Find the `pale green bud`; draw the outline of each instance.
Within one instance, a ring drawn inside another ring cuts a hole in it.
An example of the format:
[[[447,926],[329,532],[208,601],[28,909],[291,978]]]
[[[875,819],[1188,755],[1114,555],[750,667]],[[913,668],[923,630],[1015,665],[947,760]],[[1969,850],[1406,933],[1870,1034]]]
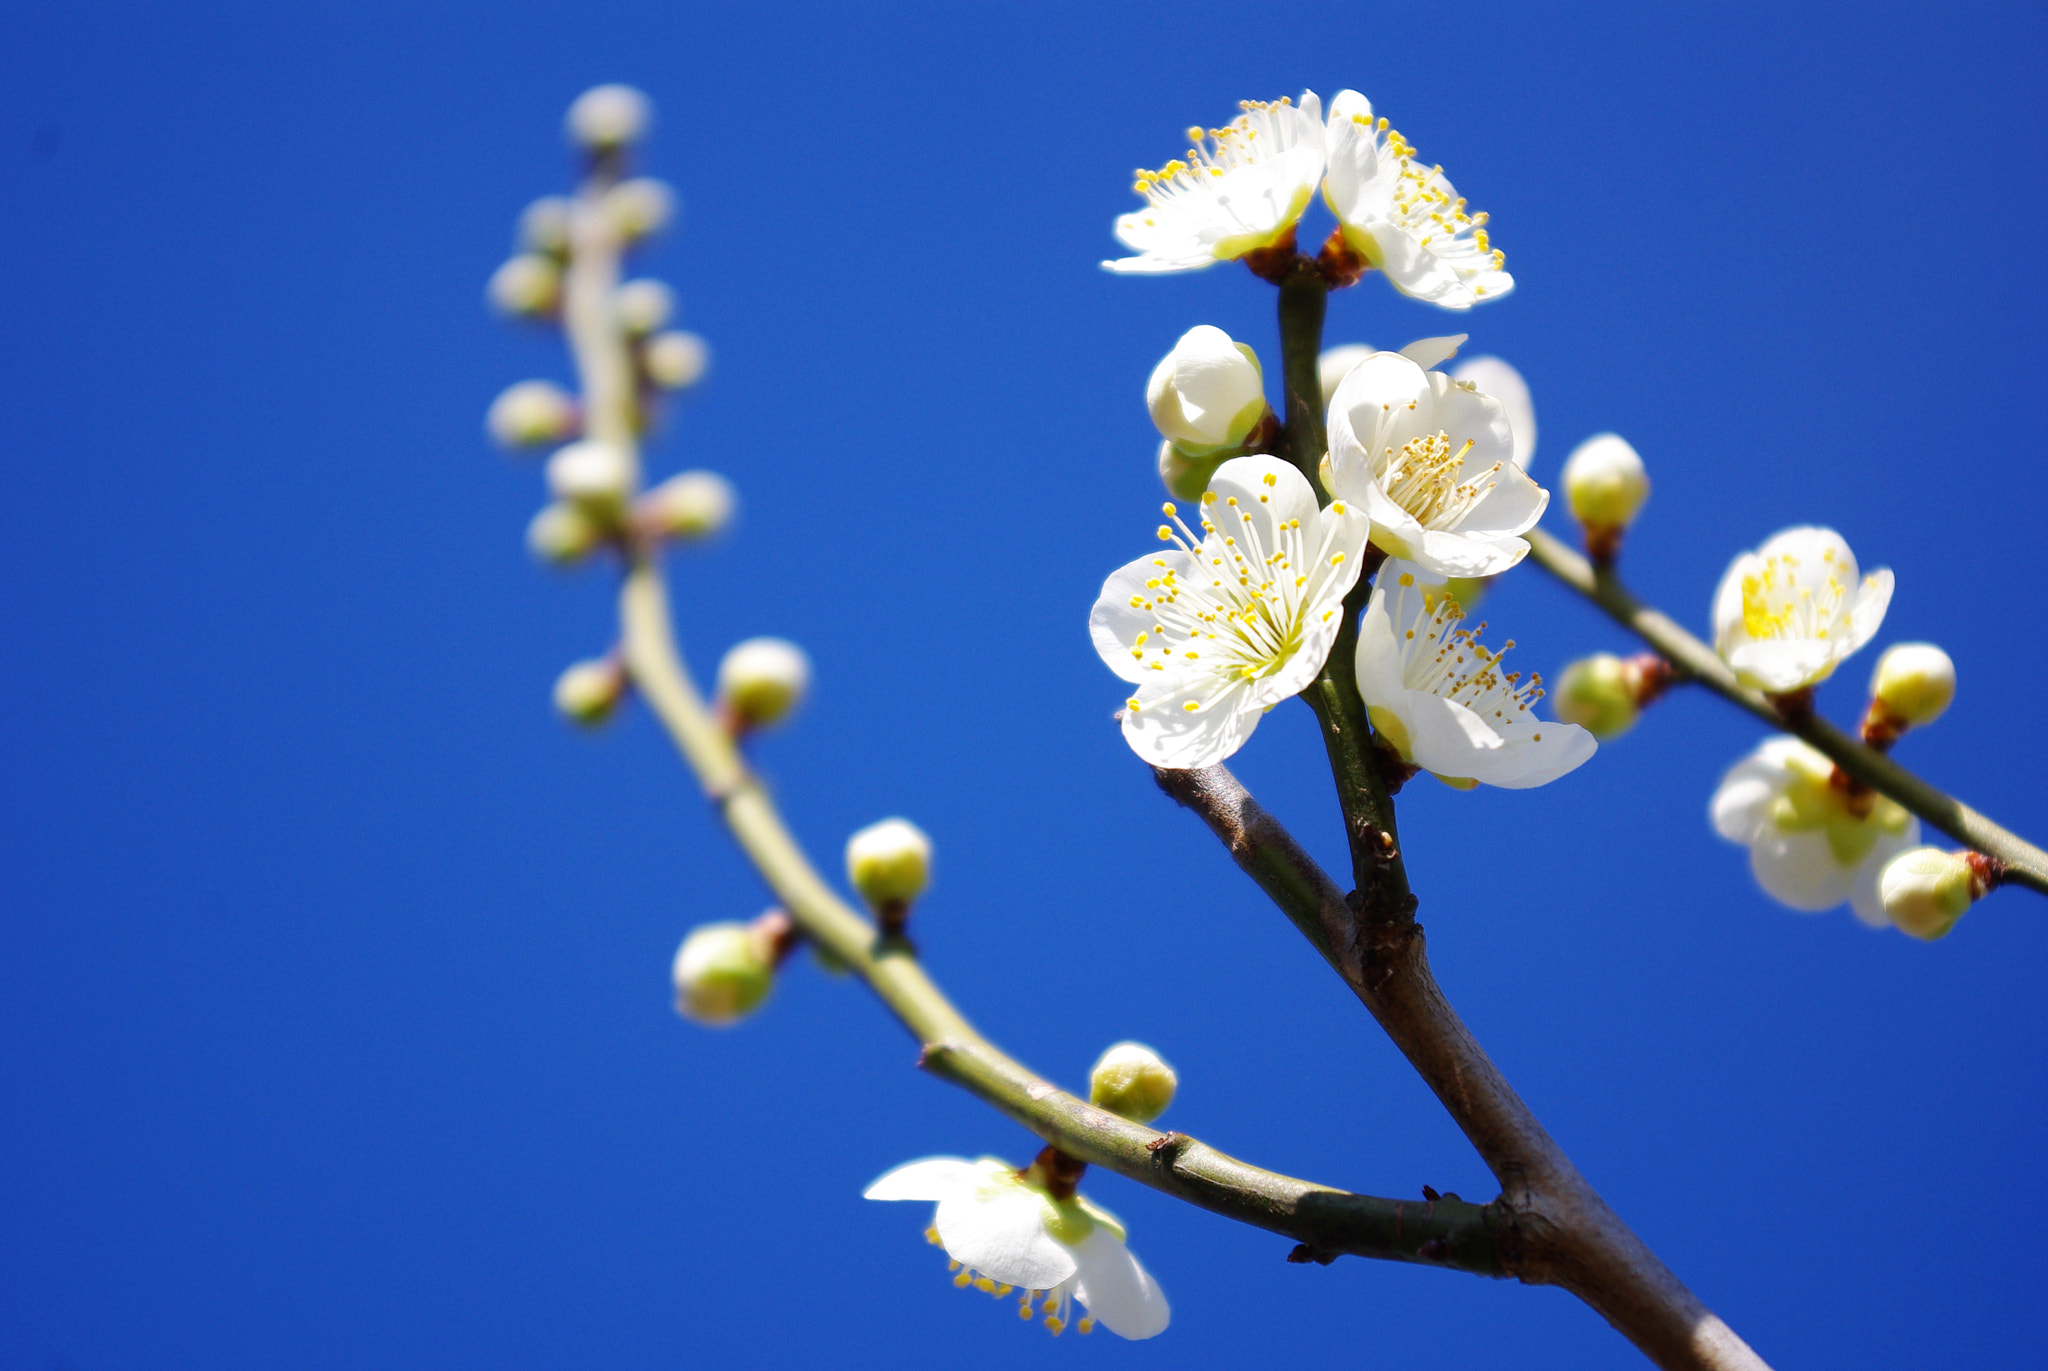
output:
[[[862,829],[849,838],[846,848],[846,865],[850,884],[876,911],[905,908],[925,890],[929,882],[932,847],[928,836],[916,826],[903,818],[889,818]]]
[[[1327,409],[1340,382],[1357,364],[1375,353],[1376,349],[1367,344],[1347,344],[1323,350],[1318,360],[1318,373],[1323,406]]]
[[[708,367],[709,347],[699,335],[686,331],[672,330],[657,334],[646,341],[640,351],[641,366],[651,383],[663,390],[677,391],[689,388],[698,382]]]
[[[529,524],[526,537],[528,548],[537,559],[560,565],[568,565],[582,560],[596,547],[603,537],[602,527],[578,506],[565,503],[553,503],[540,510]]]
[[[643,137],[652,120],[652,104],[643,93],[632,87],[621,84],[605,84],[586,91],[573,102],[565,117],[565,131],[572,144],[593,152],[612,150],[633,144]]]
[[[724,655],[717,672],[717,698],[737,728],[747,730],[775,724],[789,715],[801,701],[808,688],[811,670],[806,655],[794,644],[778,638],[760,637],[737,644]]]
[[[1919,727],[1937,719],[1952,703],[1956,687],[1955,666],[1946,652],[1931,643],[1903,643],[1890,646],[1877,661],[1870,684],[1871,699],[1902,725]]]
[[[1945,852],[1928,846],[1901,852],[1886,865],[1879,879],[1879,893],[1885,913],[1894,925],[1914,937],[1931,942],[1945,936],[1987,887],[1965,854]]]
[[[524,250],[556,257],[566,256],[570,247],[573,201],[561,196],[547,196],[534,201],[522,212],[519,222],[519,241]]]
[[[676,955],[672,972],[678,1013],[701,1024],[720,1026],[734,1024],[760,1006],[774,986],[774,950],[759,928],[735,921],[701,925],[684,939]]]
[[[1639,718],[1639,708],[1629,663],[1612,654],[1601,653],[1569,663],[1550,691],[1552,711],[1560,721],[1581,726],[1602,742],[1625,734]]]
[[[1170,1104],[1177,1088],[1177,1074],[1150,1047],[1134,1042],[1122,1042],[1106,1050],[1090,1072],[1090,1099],[1093,1104],[1142,1125],[1154,1121]]]
[[[1632,522],[1651,491],[1643,463],[1633,447],[1617,435],[1608,433],[1594,436],[1578,446],[1564,464],[1562,479],[1574,517],[1590,529],[1623,530]]]
[[[647,531],[662,536],[685,540],[705,539],[719,532],[731,518],[735,503],[734,489],[726,479],[712,471],[685,471],[659,484],[643,496],[636,506],[636,522]]]
[[[510,386],[494,400],[487,414],[486,430],[500,446],[510,450],[540,447],[562,441],[576,432],[579,417],[575,400],[559,386],[545,380],[528,380]]]
[[[655,178],[641,177],[620,182],[605,193],[600,208],[611,220],[622,243],[631,244],[661,231],[672,221],[677,208],[677,196],[667,184]]]
[[[592,512],[609,512],[622,506],[633,480],[633,464],[628,454],[615,444],[593,440],[583,440],[558,449],[548,460],[545,474],[551,493],[558,499],[575,503]]]
[[[616,658],[608,657],[577,662],[564,671],[556,682],[553,693],[554,705],[565,718],[585,726],[596,726],[608,720],[626,695],[628,682],[623,666]]]
[[[494,307],[507,316],[518,318],[541,318],[551,316],[557,309],[560,297],[561,275],[558,263],[551,257],[536,253],[524,253],[510,258],[495,271],[487,286],[488,298]]]
[[[1187,456],[1170,440],[1162,440],[1157,460],[1159,474],[1168,491],[1177,499],[1193,502],[1199,500],[1224,458],[1197,459]]]
[[[650,278],[642,278],[626,282],[619,287],[614,297],[614,315],[620,327],[628,336],[638,338],[654,333],[668,322],[674,310],[674,296],[671,288],[661,281]]]
[[[1147,386],[1147,405],[1157,429],[1191,457],[1202,458],[1237,449],[1268,411],[1259,362],[1251,347],[1234,341],[1221,329],[1203,324],[1188,331],[1154,369]]]

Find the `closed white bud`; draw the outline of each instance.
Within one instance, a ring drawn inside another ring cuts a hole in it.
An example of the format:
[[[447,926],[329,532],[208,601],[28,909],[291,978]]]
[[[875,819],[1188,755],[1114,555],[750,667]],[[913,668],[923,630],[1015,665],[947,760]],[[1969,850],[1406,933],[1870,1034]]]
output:
[[[1220,328],[1202,324],[1188,331],[1154,369],[1147,386],[1147,404],[1157,429],[1193,458],[1209,457],[1238,448],[1268,411],[1258,359],[1250,346],[1235,342]]]
[[[1601,653],[1569,663],[1550,690],[1552,712],[1560,721],[1582,727],[1603,742],[1628,732],[1640,715],[1629,664],[1614,654]]]
[[[1903,726],[1921,726],[1936,720],[1952,702],[1956,686],[1955,666],[1946,652],[1931,643],[1901,643],[1888,648],[1877,661],[1870,684],[1873,707],[1879,706]]]
[[[1630,525],[1651,491],[1642,460],[1630,444],[1616,434],[1608,433],[1594,436],[1578,446],[1564,464],[1562,479],[1573,514],[1587,529],[1620,530]]]
[[[519,222],[519,242],[525,251],[557,257],[566,256],[569,251],[573,202],[563,196],[547,196],[534,201],[522,212]]]
[[[1197,501],[1207,488],[1223,458],[1197,459],[1187,456],[1170,440],[1162,440],[1157,459],[1159,475],[1168,492],[1178,500]]]
[[[1347,344],[1323,350],[1318,360],[1318,371],[1323,407],[1327,410],[1338,384],[1359,362],[1374,354],[1377,349],[1365,344]]]
[[[636,523],[656,535],[686,540],[704,539],[719,532],[731,518],[736,498],[731,482],[711,471],[695,470],[677,474],[649,490],[636,505]]]
[[[925,832],[903,818],[889,818],[859,830],[848,841],[845,855],[849,882],[868,904],[879,912],[901,911],[925,891],[929,883],[932,846]]]
[[[672,969],[678,1014],[706,1025],[723,1026],[735,1023],[759,1007],[773,988],[776,955],[770,941],[757,926],[733,921],[707,924],[692,931],[680,944]]]
[[[1136,1042],[1122,1042],[1106,1050],[1090,1072],[1090,1100],[1095,1105],[1142,1125],[1153,1121],[1170,1105],[1177,1088],[1177,1074],[1151,1048]]]
[[[676,193],[665,183],[655,178],[641,177],[620,182],[605,193],[600,208],[611,220],[622,243],[630,244],[662,231],[674,217],[677,206]]]
[[[540,510],[529,524],[526,537],[528,548],[537,559],[560,565],[569,565],[582,560],[596,547],[603,537],[602,527],[580,508],[572,504],[553,503]]]
[[[590,151],[605,151],[631,145],[643,137],[652,120],[651,101],[638,89],[622,84],[606,84],[587,90],[572,103],[565,120],[565,132],[572,143]]]
[[[760,637],[737,644],[726,653],[717,672],[717,697],[736,727],[743,730],[772,725],[787,717],[800,703],[808,688],[811,670],[805,653],[794,644],[780,638]]]
[[[674,293],[664,282],[649,278],[642,278],[626,282],[619,287],[614,297],[614,315],[621,329],[631,337],[643,337],[660,329],[669,321],[674,309]]]
[[[609,719],[625,696],[628,684],[626,673],[617,658],[607,658],[578,661],[563,672],[553,688],[554,705],[565,718],[584,726],[595,726]]]
[[[695,333],[673,330],[657,334],[644,343],[640,352],[641,365],[651,383],[663,390],[678,391],[691,387],[701,378],[708,366],[709,350],[703,339]]]
[[[559,305],[561,278],[560,268],[554,258],[537,253],[524,253],[510,258],[495,271],[488,284],[487,293],[492,305],[503,314],[517,318],[540,318],[552,315]]]
[[[1879,879],[1879,894],[1885,914],[1896,927],[1916,938],[1932,942],[1946,935],[1974,901],[1986,892],[1988,885],[1969,858],[1971,854],[1946,852],[1928,846],[1901,852],[1886,865]]]
[[[574,434],[578,425],[578,411],[573,397],[554,383],[542,380],[528,380],[510,386],[494,400],[487,414],[487,432],[500,446],[513,450],[545,446],[562,441]]]
[[[631,457],[616,444],[592,440],[582,440],[559,449],[549,458],[546,468],[546,479],[551,492],[557,499],[573,502],[593,510],[614,510],[621,507],[628,493],[633,477]]]

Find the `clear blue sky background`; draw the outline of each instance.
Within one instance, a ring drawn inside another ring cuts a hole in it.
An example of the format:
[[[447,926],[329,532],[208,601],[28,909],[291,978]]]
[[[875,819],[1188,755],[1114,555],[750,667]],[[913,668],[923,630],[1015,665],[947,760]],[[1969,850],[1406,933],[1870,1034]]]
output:
[[[1358,1006],[1192,819],[1161,799],[1108,720],[1120,696],[1082,628],[1100,578],[1148,545],[1158,494],[1143,379],[1184,328],[1213,322],[1275,357],[1270,290],[1237,269],[1140,282],[1099,273],[1134,165],[1157,165],[1243,98],[1359,87],[1493,218],[1518,290],[1460,319],[1367,284],[1332,301],[1329,341],[1401,342],[1467,327],[1533,386],[1546,483],[1580,437],[1615,428],[1644,453],[1657,487],[1626,558],[1639,589],[1697,628],[1726,558],[1789,522],[1830,522],[1900,587],[1880,642],[1933,637],[1959,662],[1959,703],[1900,756],[2010,825],[2042,837],[2044,155],[2042,5],[1704,7],[972,6],[14,5],[0,19],[0,377],[10,456],[0,467],[0,756],[0,1368],[1244,1365],[1261,1356],[1335,1364],[1631,1367],[1635,1353],[1566,1294],[1360,1261],[1290,1267],[1286,1244],[1106,1176],[1091,1182],[1175,1301],[1175,1326],[1152,1344],[1050,1338],[949,1283],[917,1210],[858,1198],[875,1173],[930,1152],[1029,1154],[1031,1138],[912,1066],[913,1044],[857,988],[798,965],[760,1018],[726,1034],[682,1024],[668,1008],[667,960],[689,925],[757,912],[764,897],[643,715],[586,738],[551,717],[554,673],[609,644],[607,576],[543,574],[521,550],[539,474],[487,448],[481,412],[507,382],[568,373],[556,342],[494,324],[480,298],[522,204],[567,184],[560,112],[588,84],[634,81],[661,109],[648,164],[683,193],[684,223],[649,256],[716,357],[651,461],[726,471],[746,502],[733,537],[673,568],[685,648],[700,669],[741,636],[788,634],[816,659],[812,705],[758,756],[826,868],[853,827],[901,811],[935,836],[939,879],[917,922],[929,964],[981,1026],[1037,1069],[1072,1084],[1111,1040],[1150,1040],[1182,1070],[1171,1124],[1270,1167],[1379,1194],[1496,1193],[1475,1156]],[[1704,819],[1712,785],[1760,731],[1716,700],[1680,695],[1566,781],[1526,794],[1411,787],[1401,817],[1439,977],[1502,1067],[1613,1204],[1703,1297],[1780,1367],[2036,1364],[2048,907],[2003,892],[1935,947],[1770,905]],[[1307,710],[1273,713],[1238,770],[1327,862],[1340,840]],[[1538,668],[1627,641],[1532,569],[1485,607]],[[1822,695],[1838,721],[1859,711],[1868,654]]]

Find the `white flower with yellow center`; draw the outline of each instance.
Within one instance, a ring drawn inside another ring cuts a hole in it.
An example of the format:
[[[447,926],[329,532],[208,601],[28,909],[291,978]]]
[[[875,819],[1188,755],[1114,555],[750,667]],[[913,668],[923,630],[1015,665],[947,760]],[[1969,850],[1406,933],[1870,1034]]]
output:
[[[1883,568],[1859,579],[1857,560],[1839,533],[1820,527],[1794,527],[1777,534],[1756,551],[1739,554],[1722,577],[1713,605],[1714,647],[1745,685],[1772,694],[1789,693],[1825,680],[1839,664],[1866,643],[1881,625],[1893,591],[1893,573]]]
[[[1860,921],[1882,929],[1887,923],[1878,881],[1889,859],[1919,843],[1920,821],[1887,797],[1834,784],[1834,764],[1816,749],[1793,737],[1769,738],[1725,775],[1710,804],[1711,821],[1722,838],[1749,846],[1752,870],[1761,887],[1778,902],[1805,913],[1827,910],[1848,900]]]
[[[1077,1322],[1080,1333],[1090,1332],[1096,1321],[1126,1339],[1149,1339],[1164,1330],[1171,1316],[1164,1294],[1125,1247],[1125,1229],[1118,1220],[1077,1193],[1060,1200],[1049,1191],[1036,1164],[1022,1172],[997,1158],[934,1157],[902,1165],[880,1177],[864,1193],[868,1199],[937,1202],[927,1238],[953,1259],[955,1285],[999,1296],[1018,1293],[1020,1318],[1039,1316],[1055,1335],[1064,1330],[1076,1301],[1088,1312]]]
[[[1173,548],[1131,562],[1108,577],[1090,616],[1091,637],[1105,664],[1134,687],[1122,723],[1125,738],[1142,758],[1158,767],[1192,769],[1222,761],[1244,744],[1267,709],[1302,690],[1318,674],[1343,623],[1342,600],[1358,578],[1368,521],[1342,499],[1321,510],[1305,477],[1278,458],[1260,455],[1231,459],[1220,466],[1201,502],[1199,535],[1192,531],[1169,503],[1157,536]]]
[[[1346,89],[1333,98],[1327,131],[1328,171],[1323,187],[1326,202],[1339,221],[1346,242],[1403,293],[1449,309],[1462,309],[1513,290],[1513,278],[1504,270],[1504,254],[1491,246],[1484,213],[1470,215],[1440,167],[1419,163],[1415,149],[1382,118],[1375,120],[1370,102],[1360,93]]]
[[[1503,404],[1468,383],[1458,382],[1400,353],[1381,352],[1358,362],[1344,375],[1329,406],[1326,484],[1334,496],[1364,508],[1371,520],[1371,542],[1391,556],[1409,560],[1435,575],[1470,578],[1496,575],[1513,567],[1527,554],[1528,544],[1519,536],[1539,520],[1550,496],[1515,464],[1513,431]]]
[[[1437,587],[1424,585],[1415,566],[1392,560],[1383,565],[1360,625],[1355,663],[1358,686],[1376,734],[1405,761],[1465,790],[1481,782],[1504,788],[1530,788],[1552,781],[1583,764],[1598,748],[1594,735],[1577,725],[1540,719],[1532,707],[1543,695],[1540,676],[1506,671],[1501,663],[1513,640],[1494,652],[1479,642],[1480,630],[1460,627],[1465,614],[1457,600]]]
[[[1212,130],[1188,129],[1192,146],[1184,160],[1173,160],[1157,171],[1138,170],[1134,190],[1146,199],[1147,207],[1117,218],[1115,236],[1140,255],[1102,263],[1109,270],[1132,275],[1196,270],[1280,243],[1289,236],[1314,194],[1324,168],[1324,132],[1319,97],[1305,90],[1298,106],[1284,98],[1277,102],[1241,102],[1242,113],[1226,127]]]

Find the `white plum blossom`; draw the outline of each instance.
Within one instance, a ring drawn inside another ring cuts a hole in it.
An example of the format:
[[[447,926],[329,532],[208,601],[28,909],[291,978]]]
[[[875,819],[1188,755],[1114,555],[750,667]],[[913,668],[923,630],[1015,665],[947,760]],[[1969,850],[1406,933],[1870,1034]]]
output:
[[[1508,293],[1515,283],[1504,267],[1504,255],[1490,245],[1485,214],[1470,215],[1441,170],[1416,161],[1416,149],[1382,119],[1375,120],[1370,102],[1356,91],[1344,90],[1332,100],[1326,139],[1329,166],[1323,192],[1348,244],[1404,294],[1455,310]]]
[[[1087,1310],[1077,1329],[1086,1334],[1096,1321],[1126,1339],[1149,1339],[1165,1329],[1171,1313],[1162,1291],[1126,1248],[1124,1225],[1077,1193],[1060,1200],[1047,1187],[1036,1164],[1022,1172],[997,1158],[933,1157],[899,1166],[876,1180],[863,1194],[871,1200],[935,1201],[937,1207],[926,1238],[945,1249],[956,1268],[955,1285],[999,1296],[1019,1293],[1019,1317],[1034,1318],[1034,1302],[1042,1300],[1043,1324],[1056,1335],[1066,1327],[1074,1301]]]
[[[1765,892],[1781,903],[1801,912],[1822,912],[1848,900],[1860,921],[1878,929],[1888,925],[1878,881],[1890,858],[1919,844],[1920,821],[1886,796],[1868,791],[1853,796],[1848,788],[1833,784],[1834,763],[1797,738],[1777,737],[1767,740],[1725,775],[1710,804],[1711,821],[1722,838],[1749,846],[1752,871]]]
[[[1713,604],[1714,646],[1744,685],[1772,694],[1785,694],[1825,680],[1839,664],[1866,643],[1881,625],[1893,591],[1893,573],[1883,568],[1859,579],[1858,563],[1845,541],[1832,529],[1804,526],[1783,530],[1754,552],[1739,553],[1723,576]]]
[[[1118,217],[1114,230],[1118,239],[1140,255],[1102,263],[1107,270],[1131,275],[1197,270],[1287,240],[1313,196],[1324,169],[1324,134],[1319,97],[1305,90],[1298,106],[1284,98],[1277,102],[1241,102],[1242,113],[1224,128],[1208,130],[1188,129],[1192,146],[1184,160],[1173,160],[1157,171],[1138,170],[1134,190],[1148,201],[1146,208]]]
[[[1550,496],[1514,462],[1514,437],[1506,411],[1497,400],[1401,354],[1381,352],[1356,364],[1339,384],[1328,414],[1329,456],[1325,482],[1332,495],[1363,507],[1371,519],[1371,542],[1391,556],[1408,560],[1437,575],[1468,578],[1494,576],[1511,568],[1527,554],[1529,544],[1519,536],[1539,520]]]
[[[1240,748],[1267,709],[1300,691],[1318,674],[1343,623],[1342,600],[1359,575],[1368,522],[1361,511],[1340,499],[1321,510],[1305,477],[1277,457],[1259,455],[1231,459],[1220,466],[1200,502],[1200,535],[1190,530],[1170,503],[1157,536],[1173,546],[1129,563],[1107,578],[1089,619],[1092,640],[1106,664],[1134,688],[1121,723],[1131,748],[1155,767],[1193,769],[1219,762]]]
[[[1426,582],[1414,565],[1391,560],[1382,566],[1358,631],[1356,680],[1376,734],[1406,761],[1461,789],[1481,783],[1512,789],[1540,786],[1580,766],[1597,751],[1595,736],[1578,725],[1541,719],[1532,708],[1543,695],[1540,676],[1505,671],[1501,663],[1513,640],[1494,652],[1479,642],[1479,630],[1460,627],[1465,614],[1455,598]]]

